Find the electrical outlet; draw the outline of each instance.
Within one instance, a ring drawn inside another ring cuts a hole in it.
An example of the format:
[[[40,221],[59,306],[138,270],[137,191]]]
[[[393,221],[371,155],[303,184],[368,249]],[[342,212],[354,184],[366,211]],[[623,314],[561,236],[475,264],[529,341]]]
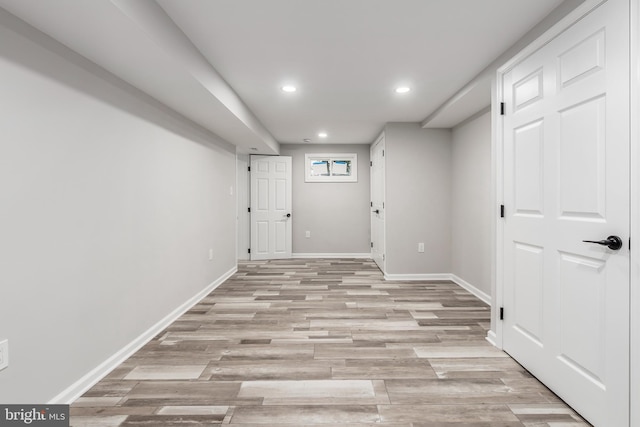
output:
[[[310,231],[306,231],[305,233],[305,237],[308,238],[310,238],[311,234]]]
[[[213,260],[214,254],[213,249],[209,249],[209,260]]]
[[[2,370],[8,367],[9,360],[8,349],[8,340],[6,339],[2,341],[0,341],[0,370]]]
[[[425,250],[424,243],[418,243],[418,252],[420,253],[424,253]]]

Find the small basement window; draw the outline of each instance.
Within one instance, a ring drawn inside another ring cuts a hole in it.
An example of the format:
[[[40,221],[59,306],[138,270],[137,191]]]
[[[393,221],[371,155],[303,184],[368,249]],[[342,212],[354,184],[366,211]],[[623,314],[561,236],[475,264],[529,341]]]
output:
[[[357,153],[328,153],[317,154],[305,154],[305,182],[357,182]]]

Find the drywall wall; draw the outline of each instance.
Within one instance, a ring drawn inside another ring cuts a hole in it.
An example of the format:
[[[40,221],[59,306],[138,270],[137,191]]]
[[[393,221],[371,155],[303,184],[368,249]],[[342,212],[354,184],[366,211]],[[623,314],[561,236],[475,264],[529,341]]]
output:
[[[486,111],[454,128],[452,132],[452,159],[451,174],[452,196],[451,223],[452,237],[452,273],[488,295],[491,294],[491,130],[491,117],[489,111]]]
[[[390,123],[385,126],[385,159],[386,187],[385,218],[386,242],[386,274],[391,275],[403,274],[408,275],[446,274],[451,272],[451,175],[450,171],[451,159],[451,131],[444,129],[422,129],[418,123]],[[418,243],[425,243],[425,253],[418,253]]]
[[[0,78],[3,87],[0,108],[0,229],[0,339],[9,339],[10,366],[0,372],[0,403],[46,403],[123,348],[185,302],[236,267],[236,198],[231,194],[236,181],[234,148],[30,27],[3,11],[0,16]]]
[[[357,254],[370,253],[370,190],[369,145],[348,145],[328,144],[324,145],[282,144],[281,155],[292,157],[293,183],[293,210],[292,214],[293,224],[293,254]],[[358,183],[313,183],[305,182],[305,153],[356,153],[358,157]],[[310,231],[310,237],[306,239],[306,231]]]

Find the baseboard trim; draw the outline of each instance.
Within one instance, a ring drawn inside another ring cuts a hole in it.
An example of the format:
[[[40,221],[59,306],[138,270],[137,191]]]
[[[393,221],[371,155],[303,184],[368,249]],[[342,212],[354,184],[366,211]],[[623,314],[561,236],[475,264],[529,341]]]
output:
[[[454,274],[448,273],[443,273],[439,274],[385,274],[385,280],[405,281],[433,281],[444,280],[451,281],[455,283],[471,293],[489,306],[491,306],[491,297],[487,294],[468,282]]]
[[[486,293],[463,279],[459,277],[454,274],[451,274],[451,280],[471,293],[488,305],[491,306],[491,297]]]
[[[451,274],[445,273],[441,274],[385,274],[384,276],[385,280],[402,281],[447,281],[451,280]]]
[[[495,347],[499,347],[497,344],[497,336],[494,331],[490,330],[487,335],[485,339]]]
[[[199,302],[230,277],[237,272],[237,265],[236,265],[213,282],[174,310],[124,347],[56,396],[47,403],[50,404],[71,404],[123,362],[141,348],[159,333]]]
[[[312,259],[327,258],[333,259],[340,258],[349,258],[366,259],[371,258],[371,253],[293,253],[291,258],[297,259],[308,258]]]

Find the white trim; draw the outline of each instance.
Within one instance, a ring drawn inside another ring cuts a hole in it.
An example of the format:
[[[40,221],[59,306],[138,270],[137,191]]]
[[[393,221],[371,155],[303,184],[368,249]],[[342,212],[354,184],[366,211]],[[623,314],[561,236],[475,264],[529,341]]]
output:
[[[298,259],[308,258],[313,259],[328,258],[332,259],[341,258],[349,258],[366,259],[371,258],[371,253],[293,253],[291,258]]]
[[[251,245],[250,232],[251,224],[250,213],[248,212],[250,196],[250,172],[247,170],[250,165],[250,155],[237,153],[236,156],[236,207],[236,237],[237,250],[236,252],[238,260],[249,260],[250,258],[248,251]]]
[[[449,273],[443,273],[439,274],[385,274],[385,280],[404,281],[451,281],[469,292],[488,305],[491,306],[491,298],[488,294],[456,275]]]
[[[150,328],[85,375],[49,401],[48,404],[71,404],[123,362],[146,344],[154,337],[194,306],[237,271],[237,265],[231,269],[213,282],[204,289],[182,304]]]
[[[372,238],[372,244],[382,245],[382,265],[377,265],[384,275],[386,272],[386,211],[385,205],[386,197],[386,158],[384,154],[386,148],[385,135],[384,130],[370,146],[369,153],[370,161],[372,161],[374,149],[380,143],[383,153],[381,171],[381,190],[382,206],[380,207],[382,210],[382,236],[377,236],[379,237],[377,242],[373,242],[373,237]],[[370,200],[373,201],[374,197],[373,190],[375,178],[372,173],[372,163],[370,163]],[[371,236],[373,236],[373,228],[374,230],[373,212],[370,213],[370,224]],[[373,260],[373,253],[371,257]]]
[[[493,91],[495,97],[492,103],[492,151],[491,156],[492,166],[491,170],[492,178],[493,221],[491,223],[492,241],[491,273],[492,287],[491,293],[492,295],[491,332],[494,338],[493,343],[499,349],[503,350],[503,324],[499,317],[498,307],[503,307],[503,273],[501,269],[504,243],[504,221],[500,216],[500,205],[504,203],[503,178],[503,118],[500,114],[500,104],[503,100],[503,92],[502,75],[498,74],[493,83]]]
[[[496,334],[493,331],[489,331],[485,339],[494,346],[497,347],[501,349],[497,344],[497,338]]]
[[[490,306],[492,305],[491,296],[463,279],[454,274],[451,274],[451,280],[463,288],[471,293],[479,299],[485,303]]]
[[[440,274],[385,274],[384,276],[385,280],[396,281],[453,281],[450,273],[442,273]]]
[[[630,158],[630,204],[631,208],[630,217],[630,235],[633,240],[634,250],[630,251],[630,406],[630,426],[640,426],[640,406],[634,403],[640,400],[640,347],[640,252],[637,248],[640,241],[636,236],[640,236],[640,196],[637,192],[640,188],[640,119],[640,61],[640,0],[630,0],[630,55],[631,75],[630,82],[631,104],[630,119],[631,117],[630,142],[631,149]]]
[[[433,281],[438,280],[447,281],[451,281],[463,288],[488,305],[492,306],[491,296],[465,280],[454,274],[448,273],[441,273],[439,274],[384,274],[384,279],[392,281]],[[301,258],[371,258],[371,254],[353,254],[317,253],[296,253],[291,257],[296,259]]]

